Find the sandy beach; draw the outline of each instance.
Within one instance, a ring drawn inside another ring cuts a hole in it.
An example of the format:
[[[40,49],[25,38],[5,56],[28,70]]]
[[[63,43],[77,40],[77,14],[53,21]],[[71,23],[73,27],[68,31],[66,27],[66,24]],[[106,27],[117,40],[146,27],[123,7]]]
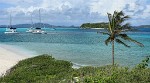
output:
[[[17,62],[21,60],[26,58],[31,57],[31,55],[27,55],[24,51],[23,53],[22,50],[20,50],[8,45],[2,45],[4,44],[1,45],[0,43],[0,76],[4,75],[8,69],[9,69],[15,65],[16,63],[17,65]]]

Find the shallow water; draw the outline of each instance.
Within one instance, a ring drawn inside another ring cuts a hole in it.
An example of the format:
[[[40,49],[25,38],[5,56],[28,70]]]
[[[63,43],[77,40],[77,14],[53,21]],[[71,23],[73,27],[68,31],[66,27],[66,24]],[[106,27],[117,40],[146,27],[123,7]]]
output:
[[[11,35],[12,34],[4,34],[5,29],[0,29],[0,43],[5,44],[17,46],[31,51],[34,53],[39,54],[52,54],[52,56],[58,59],[61,59],[70,61],[77,64],[84,65],[100,66],[102,65],[111,64],[111,45],[105,46],[104,42],[107,37],[101,34],[96,34],[97,30],[88,30],[76,28],[56,28],[56,30],[50,29],[47,28],[48,34],[37,34],[25,33],[26,28],[18,29],[20,33]],[[141,48],[133,43],[127,42],[125,43],[129,43],[130,46],[131,44],[131,48],[127,48],[121,45],[117,44],[115,44],[115,63],[116,63],[123,66],[133,66],[139,63],[146,56],[150,55],[150,35],[149,28],[143,29],[140,28],[138,32],[132,32],[126,33],[131,37],[142,43],[146,46]]]

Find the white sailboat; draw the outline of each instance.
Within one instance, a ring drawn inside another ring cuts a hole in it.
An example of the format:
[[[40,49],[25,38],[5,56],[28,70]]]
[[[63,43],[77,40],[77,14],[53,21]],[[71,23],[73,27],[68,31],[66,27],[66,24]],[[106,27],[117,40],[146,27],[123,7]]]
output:
[[[37,34],[46,34],[46,32],[40,28],[42,27],[41,23],[41,17],[40,8],[39,10],[39,22],[40,20],[39,24],[40,26],[35,28],[32,32],[32,33]]]
[[[30,33],[33,32],[34,26],[33,25],[32,14],[31,15],[31,24],[32,22],[31,26],[26,32]]]
[[[16,28],[13,28],[11,24],[12,20],[11,15],[10,13],[10,23],[8,27],[7,27],[5,32],[3,33],[8,34],[14,34],[18,33],[16,30]]]

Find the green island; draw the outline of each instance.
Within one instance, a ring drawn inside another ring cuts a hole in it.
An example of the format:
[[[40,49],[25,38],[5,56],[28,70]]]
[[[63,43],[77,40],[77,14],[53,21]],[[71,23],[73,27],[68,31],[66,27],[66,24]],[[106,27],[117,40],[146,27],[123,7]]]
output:
[[[85,29],[94,28],[108,28],[108,23],[103,22],[101,23],[85,23],[80,26],[80,27],[84,29],[87,28]]]
[[[108,23],[106,22],[103,22],[99,23],[84,23],[79,27],[85,29],[98,28],[108,28]],[[139,26],[131,26],[134,28],[150,28],[150,25],[141,25]],[[130,28],[129,27],[129,29],[130,29]]]
[[[79,27],[82,29],[97,29],[101,28],[104,29],[108,28],[109,24],[110,23],[104,22],[100,22],[102,23],[84,23]],[[130,27],[126,27],[123,29],[129,29],[131,31],[135,31],[136,30],[134,26],[134,29],[131,25]],[[135,27],[138,28],[138,27],[139,26]],[[140,27],[141,27],[141,26],[140,25]],[[143,26],[143,28],[144,28],[144,27]]]
[[[26,59],[21,61],[8,71],[4,76],[0,78],[0,82],[3,83],[149,83],[150,81],[150,68],[146,67],[148,66],[148,63],[149,57],[145,58],[141,63],[136,66],[132,68],[125,67],[121,67],[117,65],[111,66],[113,65],[108,65],[100,67],[93,67],[89,66],[85,67],[82,67],[78,69],[72,68],[73,64],[71,62],[62,60],[57,60],[52,57],[52,56],[45,54],[34,57]]]

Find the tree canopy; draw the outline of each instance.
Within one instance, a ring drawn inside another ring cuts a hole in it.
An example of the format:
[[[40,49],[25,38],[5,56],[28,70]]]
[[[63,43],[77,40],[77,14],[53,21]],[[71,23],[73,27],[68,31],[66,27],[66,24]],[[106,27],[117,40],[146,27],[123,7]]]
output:
[[[80,26],[82,28],[87,28],[85,29],[90,28],[108,28],[108,23],[103,22],[101,23],[85,23]]]

